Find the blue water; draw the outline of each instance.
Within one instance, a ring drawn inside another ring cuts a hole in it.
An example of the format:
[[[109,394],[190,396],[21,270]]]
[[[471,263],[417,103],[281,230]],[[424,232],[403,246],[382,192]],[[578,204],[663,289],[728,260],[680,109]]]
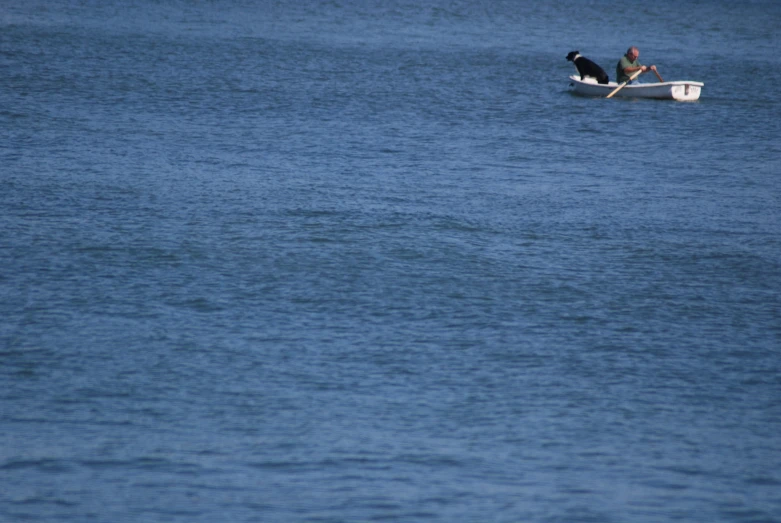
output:
[[[0,12],[0,521],[355,522],[361,521],[548,522],[781,521],[781,71],[781,2],[697,2],[357,1],[100,2],[5,0]],[[640,62],[656,64],[665,79],[704,81],[702,98],[693,103],[575,97],[567,91],[568,52],[577,49],[609,71],[629,44],[641,48]]]

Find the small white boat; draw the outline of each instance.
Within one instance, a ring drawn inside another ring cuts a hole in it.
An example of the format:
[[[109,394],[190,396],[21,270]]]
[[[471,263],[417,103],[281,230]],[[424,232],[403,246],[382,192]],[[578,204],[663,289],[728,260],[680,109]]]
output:
[[[695,101],[699,99],[703,83],[694,81],[668,81],[670,82],[647,83],[626,85],[614,95],[615,97],[664,99],[682,101]],[[579,75],[572,75],[570,78],[569,89],[574,93],[582,96],[605,97],[620,85],[612,81],[606,84],[598,84],[596,80],[590,77],[581,80]]]

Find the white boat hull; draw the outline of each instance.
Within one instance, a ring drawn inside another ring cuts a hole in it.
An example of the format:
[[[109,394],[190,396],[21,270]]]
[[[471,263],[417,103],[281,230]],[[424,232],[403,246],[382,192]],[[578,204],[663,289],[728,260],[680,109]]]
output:
[[[627,85],[614,95],[616,97],[661,99],[683,101],[695,101],[699,99],[702,88],[704,84],[700,82],[690,81],[672,81],[668,82],[650,83]],[[582,81],[578,75],[574,75],[570,78],[569,89],[574,93],[582,96],[605,97],[620,85],[613,82],[606,84],[598,84],[595,79],[587,77]]]

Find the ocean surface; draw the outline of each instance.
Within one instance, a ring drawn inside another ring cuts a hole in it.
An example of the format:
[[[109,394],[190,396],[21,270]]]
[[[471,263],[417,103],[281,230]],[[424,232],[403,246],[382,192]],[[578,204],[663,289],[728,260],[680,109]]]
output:
[[[156,1],[4,0],[0,5],[0,522],[780,522],[781,514],[781,1],[606,1],[448,0]],[[706,84],[698,103],[582,98],[569,93],[567,52],[577,49],[614,75],[615,63],[630,44],[668,80],[698,80]]]

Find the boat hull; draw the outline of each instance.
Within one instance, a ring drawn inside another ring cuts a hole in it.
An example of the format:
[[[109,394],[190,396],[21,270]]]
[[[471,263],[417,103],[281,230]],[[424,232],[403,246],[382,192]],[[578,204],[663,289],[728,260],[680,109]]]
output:
[[[614,97],[660,99],[682,101],[695,101],[699,99],[702,88],[704,84],[700,82],[690,81],[674,81],[654,83],[627,85],[615,94]],[[613,82],[606,84],[599,84],[593,79],[589,77],[582,81],[579,76],[572,75],[570,79],[569,88],[573,93],[582,96],[605,97],[620,85]]]

